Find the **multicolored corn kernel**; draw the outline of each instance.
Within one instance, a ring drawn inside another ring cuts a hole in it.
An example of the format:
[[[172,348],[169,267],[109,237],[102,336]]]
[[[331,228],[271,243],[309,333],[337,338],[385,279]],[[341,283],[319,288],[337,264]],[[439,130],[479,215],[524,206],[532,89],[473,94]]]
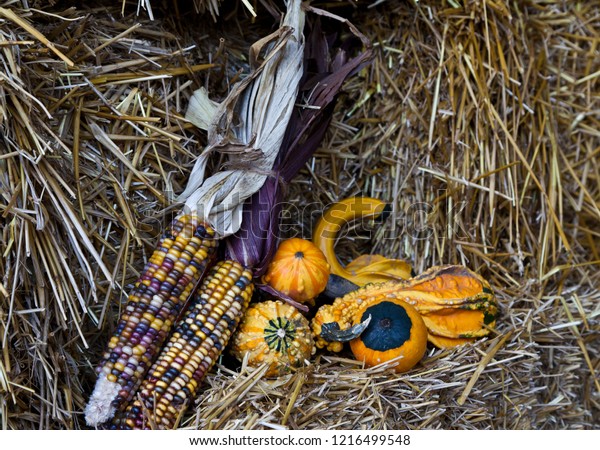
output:
[[[252,272],[243,268],[239,263],[232,261],[222,261],[214,266],[206,278],[187,311],[176,325],[172,335],[141,385],[137,397],[125,411],[116,415],[111,428],[118,429],[171,429],[175,427],[180,417],[193,400],[202,380],[224,349],[249,304],[253,291]]]
[[[88,425],[96,426],[111,419],[116,411],[123,409],[132,399],[146,373],[154,361],[169,333],[174,322],[213,258],[218,245],[214,231],[199,221],[196,215],[184,215],[174,220],[159,242],[129,297],[121,316],[115,333],[108,343],[108,348],[97,370],[99,377],[85,412]]]

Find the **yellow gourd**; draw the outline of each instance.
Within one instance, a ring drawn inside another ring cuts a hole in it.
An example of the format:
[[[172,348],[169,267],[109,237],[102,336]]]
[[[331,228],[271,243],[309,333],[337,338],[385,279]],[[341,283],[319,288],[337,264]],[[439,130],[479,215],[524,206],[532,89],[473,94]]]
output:
[[[344,278],[361,287],[371,283],[381,282],[393,280],[404,280],[410,278],[412,273],[411,267],[406,261],[395,259],[389,259],[381,255],[361,255],[344,267],[338,259],[335,250],[338,235],[345,225],[358,220],[384,220],[391,210],[390,205],[376,198],[364,197],[352,197],[334,203],[323,215],[316,225],[313,234],[313,243],[321,249],[331,267],[331,273]]]
[[[314,344],[308,320],[293,306],[277,301],[266,301],[253,305],[247,310],[237,331],[232,340],[231,352],[239,361],[243,361],[247,354],[247,362],[250,367],[257,367],[266,363],[270,366],[266,373],[266,377],[276,377],[291,372],[294,368],[302,367],[315,351]]]

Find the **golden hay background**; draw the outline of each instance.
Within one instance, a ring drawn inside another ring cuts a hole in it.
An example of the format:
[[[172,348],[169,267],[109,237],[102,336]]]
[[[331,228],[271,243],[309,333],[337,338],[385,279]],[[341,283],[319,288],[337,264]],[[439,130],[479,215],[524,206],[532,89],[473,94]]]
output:
[[[380,370],[363,370],[348,356],[319,353],[307,370],[271,382],[236,366],[227,357],[214,369],[184,426],[206,428],[357,428],[377,429],[418,428],[507,429],[599,428],[600,317],[600,186],[599,141],[600,1],[436,1],[341,2],[315,3],[348,18],[373,41],[375,61],[345,86],[331,129],[320,150],[289,188],[290,215],[300,223],[292,231],[308,235],[323,208],[335,200],[358,194],[380,197],[394,204],[394,215],[382,226],[342,241],[339,252],[348,258],[370,250],[409,260],[418,272],[438,263],[462,263],[483,274],[497,291],[502,311],[496,335],[448,352],[431,348],[422,363],[408,374],[392,375]],[[3,429],[85,428],[81,412],[95,380],[93,368],[115,324],[129,286],[134,282],[160,231],[174,211],[169,202],[180,191],[205,137],[182,118],[192,91],[205,85],[215,98],[223,97],[231,83],[246,72],[247,46],[277,23],[260,3],[254,22],[241,2],[222,2],[219,19],[197,14],[187,2],[152,1],[152,16],[135,2],[35,2],[0,1],[0,342],[0,422]]]

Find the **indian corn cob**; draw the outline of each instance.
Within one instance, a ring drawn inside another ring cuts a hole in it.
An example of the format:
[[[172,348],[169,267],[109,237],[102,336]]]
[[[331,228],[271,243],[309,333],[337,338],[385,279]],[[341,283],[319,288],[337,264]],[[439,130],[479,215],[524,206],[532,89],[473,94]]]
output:
[[[253,292],[252,273],[236,261],[221,261],[212,268],[194,297],[189,308],[178,322],[171,337],[141,385],[138,395],[125,411],[117,414],[111,426],[115,429],[171,429],[176,426],[182,413],[193,400],[201,382],[227,344],[249,303]]]
[[[107,351],[97,369],[99,376],[94,390],[85,411],[86,420],[89,426],[96,426],[110,420],[114,414],[132,400],[147,371],[153,363],[169,333],[172,326],[212,259],[218,245],[214,230],[202,223],[196,215],[182,215],[174,220],[163,235],[129,297],[121,316],[115,333],[109,342]]]

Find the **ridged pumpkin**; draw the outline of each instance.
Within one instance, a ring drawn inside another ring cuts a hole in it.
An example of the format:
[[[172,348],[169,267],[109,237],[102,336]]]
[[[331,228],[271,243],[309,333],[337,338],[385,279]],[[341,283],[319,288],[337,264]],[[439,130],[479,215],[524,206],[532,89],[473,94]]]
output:
[[[308,320],[294,307],[280,301],[265,301],[253,305],[247,310],[237,331],[233,338],[231,352],[240,362],[248,354],[248,366],[256,367],[268,362],[269,368],[264,376],[275,377],[291,372],[294,368],[300,367],[316,352]]]
[[[326,287],[330,272],[330,266],[322,252],[312,242],[298,238],[292,238],[282,242],[278,248],[263,280],[272,287],[299,302],[306,302],[311,300],[321,293]]]

